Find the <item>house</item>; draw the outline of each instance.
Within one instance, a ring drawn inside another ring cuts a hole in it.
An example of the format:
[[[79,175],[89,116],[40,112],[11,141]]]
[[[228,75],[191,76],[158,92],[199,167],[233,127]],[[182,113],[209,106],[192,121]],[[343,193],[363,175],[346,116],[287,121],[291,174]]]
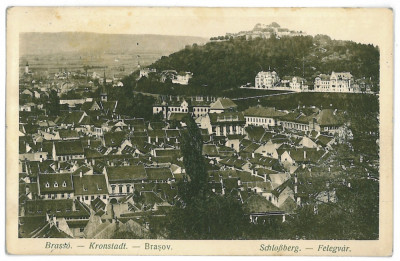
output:
[[[143,165],[134,165],[130,166],[108,167],[103,170],[108,179],[108,184],[110,193],[110,197],[114,198],[115,197],[125,196],[126,195],[134,192],[135,188],[135,184],[143,183],[147,180],[147,176],[146,171]]]
[[[156,183],[171,183],[174,179],[173,175],[172,174],[171,169],[167,168],[145,168],[146,173],[147,175],[147,179],[149,182]]]
[[[142,68],[141,70],[140,68],[139,74],[139,78],[145,77],[148,78],[150,73],[155,73],[156,71],[156,69],[148,68]]]
[[[316,118],[317,123],[318,125],[316,129],[322,133],[325,133],[329,135],[333,135],[340,132],[341,127],[344,125],[345,121],[343,113],[336,110],[330,109],[322,109],[318,114]]]
[[[57,124],[61,125],[62,128],[70,127],[74,127],[79,125],[86,116],[88,116],[85,112],[81,111],[73,111],[65,113],[57,123]]]
[[[273,127],[277,125],[278,125],[278,118],[282,116],[286,115],[286,113],[279,111],[274,108],[268,107],[257,106],[255,107],[251,107],[245,110],[243,113],[246,120],[246,126],[252,125],[253,126],[261,126],[265,128]]]
[[[57,141],[53,143],[53,147],[52,152],[54,161],[62,161],[60,162],[71,160],[84,159],[84,150],[82,144],[80,140],[75,140],[73,141]]]
[[[19,107],[19,111],[27,112],[31,112],[35,107],[36,109],[36,104],[35,104],[31,102],[24,104],[20,104]]]
[[[65,129],[63,130],[59,130],[58,133],[61,140],[76,140],[80,138],[80,136],[76,130]]]
[[[292,112],[282,116],[281,115],[279,122],[283,129],[283,130],[287,129],[292,130],[304,132],[315,130],[318,128],[317,125],[315,115],[305,115],[304,113],[298,112]]]
[[[231,99],[227,98],[218,98],[217,101],[216,101],[210,105],[210,108],[209,113],[219,113],[236,111],[237,107],[237,106]]]
[[[350,72],[332,72],[330,76],[322,74],[320,75],[315,78],[314,87],[314,91],[317,92],[355,92],[355,90],[353,86],[353,81],[354,83],[353,77]]]
[[[73,108],[77,106],[77,105],[81,105],[85,103],[86,101],[87,100],[83,98],[81,99],[60,99],[59,103],[60,105],[64,105],[64,104],[68,105],[69,108]]]
[[[306,136],[303,136],[298,144],[299,146],[307,148],[317,148],[318,146],[316,142],[310,138]]]
[[[80,201],[86,204],[91,204],[89,203],[97,198],[100,199],[107,204],[109,195],[108,188],[108,182],[105,175],[101,174],[84,175],[81,171],[79,174],[72,177],[74,186],[75,198]]]
[[[26,89],[20,93],[22,94],[20,95],[27,95],[31,97],[33,97],[33,92],[27,89]]]
[[[53,226],[56,226],[60,230],[69,235],[76,238],[83,238],[84,236],[83,231],[89,220],[90,214],[90,208],[76,200],[70,199],[60,199],[58,200],[29,200],[25,203],[24,210],[24,216],[29,217],[38,216],[45,217],[47,221],[51,220]],[[42,227],[37,227],[38,232]],[[45,236],[35,236],[38,237],[47,237]]]
[[[177,84],[184,85],[188,85],[189,81],[193,76],[193,73],[189,72],[180,72],[172,78],[172,83]]]
[[[308,89],[308,85],[306,84],[306,80],[304,78],[298,77],[297,78],[296,76],[292,78],[289,84],[289,89],[292,91],[298,92],[307,91]]]
[[[255,88],[260,89],[271,89],[279,83],[279,77],[275,71],[265,71],[267,72],[262,71],[258,73],[255,78]]]
[[[38,192],[41,197],[46,200],[61,199],[67,199],[74,198],[74,186],[71,173],[61,173],[57,174],[39,174],[37,183],[38,187]]]
[[[211,99],[209,102],[207,96],[207,101],[202,100],[198,101],[196,100],[192,100],[190,103],[191,110],[194,116],[197,117],[202,116],[206,116],[210,111],[210,107]]]
[[[251,222],[254,223],[263,223],[264,219],[268,217],[277,217],[283,221],[285,221],[285,213],[269,201],[264,197],[260,195],[256,194],[249,196],[243,203],[246,211],[249,216]]]
[[[170,96],[170,100],[168,102],[166,101],[158,102],[154,105],[153,106],[153,114],[157,114],[161,113],[162,114],[164,118],[169,119],[172,113],[189,113],[189,106],[188,102],[184,99],[180,101],[179,95],[176,100],[172,100],[172,96]]]
[[[245,120],[243,114],[240,112],[226,112],[222,113],[209,113],[210,123],[209,133],[216,136],[237,135],[243,135],[244,133]]]
[[[284,152],[280,157],[280,162],[285,165],[294,165],[303,164],[316,163],[325,154],[325,150],[309,149],[289,149]]]
[[[262,156],[276,159],[280,158],[279,157],[277,149],[281,146],[279,144],[275,144],[270,141],[265,144],[259,146],[254,152],[255,153],[261,154]]]

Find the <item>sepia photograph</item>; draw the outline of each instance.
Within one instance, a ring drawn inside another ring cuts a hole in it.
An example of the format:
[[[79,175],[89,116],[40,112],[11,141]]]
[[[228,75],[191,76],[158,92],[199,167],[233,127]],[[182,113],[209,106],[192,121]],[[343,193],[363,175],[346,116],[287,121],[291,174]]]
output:
[[[393,11],[385,8],[280,8],[276,9],[262,8],[14,7],[7,10],[7,250],[14,254],[80,254],[188,255],[346,255],[388,256],[392,254],[392,201]]]

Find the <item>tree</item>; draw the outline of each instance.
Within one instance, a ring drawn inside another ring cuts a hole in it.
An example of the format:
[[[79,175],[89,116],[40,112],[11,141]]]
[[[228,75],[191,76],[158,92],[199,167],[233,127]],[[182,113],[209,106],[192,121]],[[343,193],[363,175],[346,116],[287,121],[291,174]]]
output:
[[[192,117],[188,116],[186,120],[187,129],[182,133],[182,139],[181,150],[183,157],[183,162],[187,173],[190,179],[189,188],[187,192],[189,197],[188,200],[194,197],[199,197],[203,198],[207,190],[207,172],[206,167],[204,163],[204,158],[202,154],[202,150],[203,142],[200,130]]]
[[[55,116],[59,115],[60,111],[60,100],[58,96],[56,91],[54,90],[52,90],[49,95],[49,100],[47,105],[48,114],[51,116]]]
[[[235,239],[242,238],[243,234],[248,223],[240,203],[235,197],[228,195],[217,195],[210,190],[208,183],[207,167],[202,152],[202,147],[203,143],[200,131],[192,117],[188,116],[186,120],[187,129],[182,133],[182,139],[181,150],[186,171],[189,178],[186,182],[178,182],[178,194],[181,200],[176,205],[171,214],[168,229],[169,237],[175,239]]]

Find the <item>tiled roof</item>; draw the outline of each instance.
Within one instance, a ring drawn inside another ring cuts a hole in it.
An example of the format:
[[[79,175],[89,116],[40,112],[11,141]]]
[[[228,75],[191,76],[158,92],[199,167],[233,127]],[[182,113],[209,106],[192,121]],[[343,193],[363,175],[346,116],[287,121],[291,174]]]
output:
[[[275,211],[279,211],[280,210],[264,197],[258,194],[250,196],[244,203],[245,205],[245,209],[250,213],[266,213]]]
[[[146,172],[144,166],[142,165],[138,165],[136,166],[128,166],[112,167],[108,167],[107,170],[108,178],[110,182],[120,182],[124,181],[131,182],[142,180],[147,178]]]
[[[61,139],[68,138],[79,138],[79,135],[77,131],[75,130],[59,130],[59,134]]]
[[[84,150],[82,144],[80,140],[75,140],[77,141],[64,141],[54,142],[56,153],[57,156],[70,155],[77,155],[84,154]]]
[[[274,108],[268,107],[254,106],[256,107],[251,107],[245,110],[244,112],[244,116],[264,117],[267,118],[274,118],[282,116],[286,114],[286,113],[279,111]]]
[[[170,169],[168,168],[146,168],[145,171],[146,169],[147,176],[149,180],[163,180],[172,179],[173,177]]]
[[[107,182],[106,181],[105,175],[97,174],[95,175],[84,175],[81,177],[78,175],[73,176],[73,179],[75,191],[75,195],[91,195],[104,194],[108,194]]]
[[[41,194],[58,193],[68,193],[73,192],[74,188],[74,187],[72,179],[72,174],[70,173],[61,173],[59,174],[39,174],[39,180],[40,192]]]
[[[210,107],[211,110],[215,109],[216,110],[225,110],[233,108],[236,108],[237,106],[231,99],[227,98],[219,98],[216,102],[212,103]]]

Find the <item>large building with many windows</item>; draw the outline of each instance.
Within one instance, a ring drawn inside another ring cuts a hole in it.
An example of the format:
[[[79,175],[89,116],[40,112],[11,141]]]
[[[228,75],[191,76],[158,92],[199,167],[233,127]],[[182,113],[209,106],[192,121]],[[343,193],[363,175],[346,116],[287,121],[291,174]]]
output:
[[[278,74],[274,71],[268,71],[266,72],[262,71],[258,73],[255,78],[255,88],[260,89],[271,89],[276,85],[279,83],[279,78]]]
[[[322,74],[315,78],[314,87],[314,91],[317,92],[344,92],[349,93],[358,91],[354,88],[353,83],[353,77],[350,72],[331,72],[333,73],[329,76],[324,74]]]

